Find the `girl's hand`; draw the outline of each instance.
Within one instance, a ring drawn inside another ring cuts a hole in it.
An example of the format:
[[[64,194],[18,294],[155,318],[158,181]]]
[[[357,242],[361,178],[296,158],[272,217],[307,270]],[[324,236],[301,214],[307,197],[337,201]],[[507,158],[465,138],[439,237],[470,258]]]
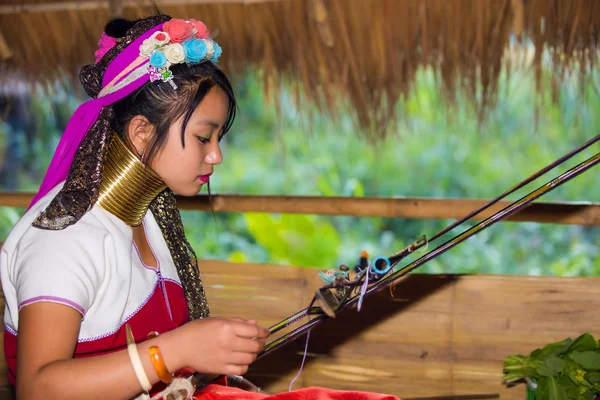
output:
[[[181,341],[177,340],[183,347],[179,349],[182,364],[188,366],[201,373],[210,373],[226,375],[244,375],[248,370],[249,365],[255,361],[259,352],[265,347],[265,340],[269,335],[268,329],[258,325],[256,321],[237,318],[230,318],[212,317],[204,319],[193,321],[179,328]]]

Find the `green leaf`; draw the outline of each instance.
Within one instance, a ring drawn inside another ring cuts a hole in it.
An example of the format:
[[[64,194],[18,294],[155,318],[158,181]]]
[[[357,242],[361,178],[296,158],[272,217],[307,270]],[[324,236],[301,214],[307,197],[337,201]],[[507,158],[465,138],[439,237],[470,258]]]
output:
[[[509,383],[516,380],[522,379],[525,377],[531,377],[536,378],[540,376],[537,370],[540,361],[532,360],[530,356],[518,355],[512,355],[504,359],[503,370],[505,374],[505,381]]]
[[[535,350],[531,352],[527,358],[526,362],[533,363],[541,359],[544,354],[543,352],[542,354],[542,349],[535,349]]]
[[[593,351],[585,351],[581,352],[576,352],[569,354],[569,358],[573,360],[583,368],[587,370],[600,370],[600,353]]]
[[[570,359],[566,358],[568,359],[565,360],[567,364],[564,370],[564,374],[570,378],[575,385],[579,386],[580,382],[577,377],[577,371],[580,370],[580,366]]]
[[[517,354],[518,355],[513,355],[505,357],[504,360],[504,366],[506,367],[520,365],[526,357],[525,355]]]
[[[522,379],[526,376],[521,366],[521,362],[514,360],[508,360],[510,361],[504,360],[504,366],[503,370],[504,374],[503,379],[506,383],[511,383],[518,380]]]
[[[567,376],[563,375],[557,380],[560,386],[564,389],[568,399],[576,399],[579,397],[580,391],[579,387]]]
[[[548,377],[555,376],[559,373],[562,372],[566,362],[562,359],[554,355],[542,361],[539,361],[536,367],[536,370],[539,375]]]
[[[529,360],[532,361],[536,361],[542,357],[543,355],[542,349],[540,349],[538,348],[531,352],[531,353],[529,356]]]
[[[356,197],[364,197],[365,195],[364,188],[361,182],[359,181],[357,181],[356,185],[353,192],[353,196]]]
[[[244,262],[248,262],[248,259],[246,253],[240,250],[234,250],[230,255],[228,259],[232,262],[238,262],[242,263]]]
[[[586,374],[586,378],[590,383],[594,384],[600,382],[600,372],[589,372]]]
[[[336,192],[332,186],[330,181],[325,174],[321,174],[317,176],[316,181],[316,185],[320,192],[322,196],[335,196]]]
[[[524,375],[520,372],[510,372],[512,373],[505,374],[505,376],[503,378],[504,383],[509,384],[513,383],[514,382],[522,380],[524,377]]]
[[[573,343],[573,339],[568,338],[558,342],[549,344],[543,347],[540,355],[544,356],[548,356],[556,354],[556,355],[560,354],[566,350],[567,350],[569,346]]]
[[[557,380],[553,377],[544,377],[538,380],[538,385],[539,399],[568,400],[566,393],[563,387],[558,384]]]
[[[287,254],[290,251],[288,243],[283,239],[279,231],[279,220],[273,216],[265,213],[247,213],[244,216],[249,231],[257,242],[264,246],[270,253],[278,256]]]
[[[598,344],[592,335],[588,333],[584,333],[575,340],[564,352],[569,353],[577,351],[581,352],[586,351],[590,351],[594,350],[598,348]]]

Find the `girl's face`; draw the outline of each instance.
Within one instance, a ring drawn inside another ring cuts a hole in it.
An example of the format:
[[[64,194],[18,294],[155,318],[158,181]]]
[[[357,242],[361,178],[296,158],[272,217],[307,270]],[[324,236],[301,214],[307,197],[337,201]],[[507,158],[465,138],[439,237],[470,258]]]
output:
[[[219,87],[215,86],[207,94],[192,114],[188,122],[184,135],[185,148],[182,146],[181,135],[182,117],[175,122],[169,129],[164,147],[157,154],[152,162],[151,167],[163,180],[170,189],[177,194],[185,196],[191,196],[196,195],[204,184],[208,182],[210,176],[214,171],[214,166],[221,163],[223,159],[219,143],[223,127],[227,120],[229,101],[227,94]]]

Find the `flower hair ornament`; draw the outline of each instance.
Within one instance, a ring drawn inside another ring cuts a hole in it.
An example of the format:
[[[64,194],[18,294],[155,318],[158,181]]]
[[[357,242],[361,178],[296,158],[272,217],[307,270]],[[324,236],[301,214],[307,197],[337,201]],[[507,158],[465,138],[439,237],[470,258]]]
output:
[[[178,89],[173,80],[173,74],[169,68],[172,64],[189,63],[199,63],[207,61],[217,63],[222,53],[221,47],[210,38],[210,33],[204,23],[191,19],[186,21],[182,19],[172,19],[163,25],[162,30],[156,32],[149,38],[145,40],[140,47],[140,56],[149,60],[148,73],[152,82],[159,80],[168,82],[174,89]]]
[[[177,85],[173,81],[174,76],[169,67],[176,64],[202,63],[208,61],[217,64],[222,53],[222,49],[212,38],[209,30],[203,22],[192,19],[186,20],[173,18],[163,24],[160,28],[153,31],[151,35],[143,40],[138,46],[139,55],[136,59],[100,91],[99,96],[106,96],[132,83],[147,74],[151,82],[160,81],[169,83],[173,89],[177,89]]]

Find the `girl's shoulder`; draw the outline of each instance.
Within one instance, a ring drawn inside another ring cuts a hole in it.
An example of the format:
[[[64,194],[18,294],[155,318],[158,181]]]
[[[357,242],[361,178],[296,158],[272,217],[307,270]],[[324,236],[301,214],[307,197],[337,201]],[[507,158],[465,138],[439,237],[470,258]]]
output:
[[[121,240],[130,240],[131,230],[120,220],[100,207],[94,206],[87,212],[77,222],[62,229],[44,229],[33,225],[35,220],[46,208],[62,187],[62,182],[24,213],[24,214],[11,229],[2,247],[2,252],[10,254],[20,248],[26,248],[32,245],[38,245],[44,242],[50,242],[54,245],[60,245],[69,246],[75,243],[81,244],[87,242],[93,245],[103,241],[116,239]]]

